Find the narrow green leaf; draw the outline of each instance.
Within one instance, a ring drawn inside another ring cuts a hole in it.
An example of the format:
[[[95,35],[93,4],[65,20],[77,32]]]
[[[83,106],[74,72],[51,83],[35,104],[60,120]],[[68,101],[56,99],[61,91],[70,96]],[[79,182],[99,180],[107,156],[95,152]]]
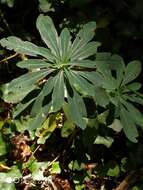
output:
[[[59,108],[60,110],[64,102],[64,74],[62,70],[61,72],[59,72],[55,79],[54,87],[52,95],[52,99],[50,112],[55,112],[59,110]]]
[[[50,62],[47,62],[43,60],[39,59],[28,59],[30,60],[21,61],[17,63],[17,66],[21,68],[34,69],[43,68],[47,68],[52,67],[52,66]]]
[[[84,119],[83,120],[83,116],[79,107],[77,100],[75,96],[75,92],[73,95],[73,97],[68,96],[68,103],[64,105],[63,110],[64,108],[65,115],[67,115],[69,119],[70,118],[73,122],[73,123],[80,127],[80,128],[85,129],[86,125],[86,123]]]
[[[71,46],[71,36],[69,30],[66,28],[64,28],[61,33],[60,36],[60,45],[59,50],[60,48],[61,59],[64,60],[68,59],[69,55],[69,53]]]
[[[78,71],[78,74],[85,78],[89,81],[95,85],[95,87],[101,87],[103,83],[104,79],[103,78],[98,72],[92,71],[89,72],[87,71],[82,72],[84,71]]]
[[[59,57],[60,55],[59,49],[58,46],[59,42],[58,35],[52,20],[49,16],[40,15],[37,20],[36,25],[38,30],[39,30],[41,37],[43,40],[51,50],[51,51],[55,56]]]
[[[39,49],[38,53],[39,51],[38,55],[40,55],[46,58],[47,58],[48,61],[55,62],[55,61],[57,58],[51,51],[50,49],[42,47],[39,47]]]
[[[128,92],[132,90],[133,91],[138,91],[142,86],[142,84],[138,82],[136,82],[126,85],[126,87],[124,91],[124,92]]]
[[[100,45],[100,43],[98,42],[89,42],[89,43],[85,45],[82,47],[78,48],[78,50],[76,52],[72,53],[71,58],[72,62],[74,60],[79,60],[77,59],[81,60],[87,58],[92,55],[96,54],[97,50],[97,49]]]
[[[0,156],[4,155],[8,152],[6,150],[6,145],[3,139],[1,132],[0,133]]]
[[[52,91],[53,89],[56,77],[50,77],[45,83],[40,93],[36,99],[32,107],[31,114],[34,115],[35,115],[39,113],[39,109],[41,109],[43,104],[43,99],[44,101],[45,96],[49,95]]]
[[[77,36],[86,42],[86,43],[90,41],[91,39],[92,41],[93,36],[94,38],[96,26],[96,22],[92,21],[90,22],[86,23],[88,24],[83,25],[83,27],[79,32],[77,35]]]
[[[143,98],[140,97],[135,94],[131,94],[133,95],[128,95],[128,99],[133,102],[135,102],[141,105],[143,105]]]
[[[95,100],[96,104],[101,106],[106,107],[109,103],[110,102],[107,92],[106,93],[105,89],[98,87],[96,88],[95,89]]]
[[[85,24],[82,29],[81,29],[77,35],[77,36],[74,41],[72,45],[72,49],[71,56],[81,48],[91,40],[92,40],[92,37],[93,39],[95,33],[94,31],[96,28],[96,23],[94,22],[90,22],[86,24]]]
[[[120,85],[123,79],[123,75],[125,70],[125,64],[123,60],[123,58],[118,55],[112,55],[110,60],[110,64],[109,62],[111,69],[111,70],[115,70],[116,72],[117,86],[121,86]]]
[[[95,94],[94,86],[90,83],[84,78],[78,75],[78,71],[77,73],[75,72],[69,71],[65,71],[66,73],[66,75],[69,81],[70,85],[74,87],[78,92],[86,96],[94,96]]]
[[[51,103],[47,104],[43,107],[40,109],[38,114],[33,121],[33,122],[30,127],[31,127],[30,130],[34,130],[41,126],[45,120],[48,115],[50,107],[50,104]]]
[[[22,102],[18,104],[15,108],[13,112],[13,118],[15,118],[29,106],[35,99],[36,98],[32,98],[31,100],[25,103],[22,103]]]
[[[51,70],[44,69],[40,71],[31,72],[21,76],[13,80],[9,83],[5,84],[3,87],[3,98],[6,102],[15,103],[19,102],[20,101],[29,93],[36,88],[36,83],[43,78],[52,72],[53,72],[52,68]]]
[[[11,37],[4,38],[0,40],[0,44],[4,47],[5,47],[10,50],[14,50],[16,52],[21,54],[25,54],[33,56],[39,55],[39,47],[32,43],[27,41],[23,41],[19,38],[13,36],[9,36]]]
[[[122,84],[123,85],[124,85],[132,81],[136,78],[137,78],[141,71],[141,63],[138,61],[133,61],[131,62],[127,65],[124,77]]]
[[[129,115],[128,111],[122,106],[121,108],[120,115],[121,122],[123,126],[123,130],[125,134],[129,140],[135,143],[137,143],[137,139],[136,139],[139,135],[135,124],[134,123],[132,119],[132,115]]]
[[[75,63],[74,61],[67,64],[72,66],[71,67],[71,68],[76,66],[77,67],[91,68],[94,68],[95,69],[96,62],[95,61],[87,60],[75,60]]]
[[[20,102],[23,98],[33,90],[37,87],[34,85],[28,86],[24,86],[26,87],[21,89],[15,88],[14,90],[11,86],[10,88],[9,85],[11,83],[8,83],[4,85],[2,91],[3,89],[3,93],[2,97],[5,102],[12,103],[16,103]]]
[[[139,110],[132,104],[126,101],[123,102],[125,106],[130,114],[135,123],[142,127],[143,129],[143,116]]]

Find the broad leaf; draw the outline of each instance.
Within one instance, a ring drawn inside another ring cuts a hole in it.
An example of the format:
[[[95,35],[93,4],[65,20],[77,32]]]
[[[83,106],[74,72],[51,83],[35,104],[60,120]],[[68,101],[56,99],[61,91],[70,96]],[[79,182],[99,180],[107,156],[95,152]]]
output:
[[[114,141],[113,138],[109,137],[105,137],[98,135],[95,140],[94,143],[95,144],[100,144],[104,145],[108,148],[111,146]]]
[[[132,81],[136,78],[137,78],[141,71],[141,63],[138,61],[133,61],[129,63],[126,68],[124,78],[122,84],[123,85],[124,85]]]
[[[121,131],[123,127],[119,119],[115,119],[112,124],[108,126],[110,128],[117,132],[120,132]]]

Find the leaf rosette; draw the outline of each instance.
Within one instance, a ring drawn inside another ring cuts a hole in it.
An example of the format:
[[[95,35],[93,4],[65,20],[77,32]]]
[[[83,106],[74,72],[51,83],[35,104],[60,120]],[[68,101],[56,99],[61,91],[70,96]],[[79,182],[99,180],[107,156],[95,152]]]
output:
[[[0,40],[0,44],[10,50],[13,50],[20,54],[25,54],[33,57],[33,58],[16,63],[18,67],[28,69],[28,73],[21,76],[4,85],[3,86],[3,98],[6,102],[15,103],[19,103],[14,112],[14,117],[18,116],[23,111],[30,106],[32,107],[31,114],[37,117],[36,123],[41,124],[45,119],[49,113],[56,112],[63,108],[67,111],[74,123],[82,128],[85,128],[85,123],[82,117],[86,115],[85,106],[80,107],[80,105],[84,105],[83,97],[86,96],[93,97],[95,93],[93,78],[95,82],[97,76],[96,76],[94,71],[96,62],[88,58],[96,53],[98,46],[100,46],[99,42],[91,41],[94,36],[94,31],[96,27],[96,22],[90,22],[84,25],[72,43],[70,33],[68,29],[64,27],[59,37],[52,20],[49,16],[40,15],[37,20],[36,25],[42,39],[47,46],[47,48],[38,46],[30,42],[22,40],[13,36]],[[30,98],[26,97],[30,96]]]

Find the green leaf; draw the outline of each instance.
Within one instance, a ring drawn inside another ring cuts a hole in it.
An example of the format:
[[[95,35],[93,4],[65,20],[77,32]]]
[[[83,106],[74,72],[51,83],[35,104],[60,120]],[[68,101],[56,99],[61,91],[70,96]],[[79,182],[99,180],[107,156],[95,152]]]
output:
[[[32,107],[31,114],[33,115],[37,115],[39,113],[39,109],[42,107],[45,96],[49,95],[52,91],[53,89],[56,77],[56,76],[54,77],[50,77],[45,83],[42,90],[41,91],[35,101]]]
[[[139,110],[133,105],[131,103],[124,101],[126,102],[123,102],[125,106],[130,114],[131,118],[135,121],[134,122],[143,128],[143,116]]]
[[[72,45],[72,50],[71,55],[73,58],[73,54],[79,50],[79,48],[82,48],[86,44],[93,38],[95,33],[94,32],[95,28],[96,30],[96,23],[94,22],[90,22],[86,24],[85,24],[82,29],[81,29],[77,35],[77,36]]]
[[[85,129],[86,125],[86,123],[84,119],[83,120],[83,116],[78,105],[78,104],[75,93],[77,92],[74,91],[73,97],[68,96],[68,103],[64,105],[63,109],[64,109],[65,114],[69,116],[67,117],[70,118],[72,122],[80,127],[80,128]]]
[[[86,60],[75,60],[75,63],[74,61],[67,64],[72,66],[69,68],[76,67],[74,66],[78,67],[91,68],[95,68],[96,63],[94,62],[96,61]]]
[[[64,123],[64,124],[61,130],[61,136],[64,137],[69,137],[67,136],[71,135],[75,128],[75,126],[72,121],[68,120],[67,119]]]
[[[30,42],[25,41],[27,42],[25,42],[18,38],[13,36],[9,36],[11,37],[1,39],[0,42],[1,46],[6,47],[7,49],[16,51],[18,53],[25,54],[33,56],[36,56],[38,51],[38,46],[35,45]]]
[[[32,104],[32,102],[36,99],[34,98],[29,101],[25,103],[23,102],[19,103],[15,108],[13,112],[13,118],[15,118],[22,112],[31,104]]]
[[[95,58],[96,63],[97,71],[100,73],[106,78],[109,76],[111,76],[111,71],[110,64],[109,64],[111,60],[111,54],[109,53],[97,53],[96,56],[96,60]]]
[[[30,140],[34,140],[35,138],[35,131],[31,130],[31,127],[33,123],[35,118],[31,118],[29,114],[28,116],[24,117],[20,117],[22,118],[15,120],[17,119],[13,120],[13,121],[12,125],[13,123],[16,127],[16,130],[21,133],[25,133],[23,132],[28,131],[30,136]]]
[[[118,88],[117,80],[111,76],[107,76],[104,81],[102,87],[106,89],[108,91],[112,91]]]
[[[29,167],[28,167],[31,172],[33,180],[38,180],[36,181],[42,180],[43,182],[44,176],[44,172],[47,167],[48,169],[49,163],[50,162],[37,162],[35,159],[34,163],[33,161],[31,165],[29,162]]]
[[[85,42],[87,43],[88,42],[94,37],[95,33],[96,26],[96,22],[91,21],[91,22],[86,23],[88,24],[83,25],[83,27],[79,32],[77,35],[77,37],[81,39]]]
[[[61,33],[60,36],[60,45],[59,50],[60,48],[61,59],[67,61],[65,60],[69,59],[69,55],[71,47],[71,38],[69,30],[66,28],[64,28]]]
[[[54,11],[54,8],[52,8],[52,3],[46,0],[39,0],[39,8],[43,13],[47,13],[51,11]]]
[[[111,146],[114,141],[113,138],[109,137],[105,137],[98,135],[95,140],[94,143],[95,144],[100,144],[104,145],[108,148]]]
[[[143,98],[140,97],[135,94],[131,94],[133,95],[128,95],[128,99],[133,102],[135,102],[141,105],[143,105]]]
[[[133,91],[138,91],[142,86],[142,84],[137,82],[136,82],[126,85],[126,87],[124,91],[124,92],[128,92],[132,90]]]
[[[107,163],[106,168],[107,166],[107,174],[105,175],[113,177],[118,177],[120,173],[120,170],[119,165],[117,165],[114,161],[110,161],[112,162]]]
[[[31,72],[23,75],[13,80],[9,83],[5,84],[3,88],[3,99],[8,102],[12,103],[16,103],[20,101],[29,93],[36,88],[36,82],[37,84],[39,80],[50,74],[50,73],[54,71],[51,68],[51,70],[44,69],[40,71]]]
[[[30,127],[31,130],[34,130],[41,126],[45,120],[48,115],[50,107],[50,104],[51,103],[47,104],[40,109],[38,115],[34,118],[33,122]]]
[[[51,173],[54,174],[60,174],[61,173],[61,169],[58,161],[57,161],[53,163],[51,169]]]
[[[136,78],[137,78],[141,71],[141,63],[138,61],[133,61],[129,63],[126,68],[124,78],[122,84],[123,85],[124,85],[132,81]]]
[[[135,124],[134,123],[132,119],[132,115],[129,115],[128,111],[122,106],[121,108],[120,115],[121,122],[123,126],[123,130],[125,134],[129,140],[135,143],[137,142],[137,139],[136,139],[138,136],[139,135]]]
[[[109,110],[107,110],[97,116],[97,119],[99,123],[106,125],[106,121],[109,114]]]
[[[79,71],[78,74],[85,78],[95,85],[95,87],[101,87],[102,85],[104,80],[101,75],[97,72],[91,71],[90,72],[86,71],[82,72],[84,71]]]
[[[123,127],[121,121],[118,119],[114,119],[113,123],[110,125],[107,126],[112,129],[116,132],[120,132],[121,131]]]
[[[84,78],[78,75],[78,71],[77,73],[73,71],[65,70],[67,78],[68,78],[70,85],[76,89],[77,91],[85,96],[94,96],[95,94],[94,86],[90,83]]]
[[[3,188],[8,186],[7,185],[7,183],[10,187],[7,189],[14,190],[15,188],[14,182],[18,180],[22,177],[22,175],[20,171],[17,166],[14,165],[14,167],[13,165],[9,171],[5,173],[6,172],[0,172],[0,179],[2,183],[0,183],[0,184]],[[6,190],[5,188],[4,190]]]
[[[13,183],[6,183],[2,182],[1,184],[0,182],[0,189],[3,190],[16,190],[15,184]]]
[[[72,53],[71,57],[70,57],[72,61],[80,59],[78,60],[81,60],[87,58],[92,55],[96,54],[97,50],[97,49],[100,45],[100,43],[98,42],[89,42],[88,44],[84,45],[85,46],[79,48],[76,52]]]
[[[35,133],[38,138],[37,143],[38,144],[45,144],[46,140],[50,137],[51,133],[57,128],[57,123],[56,118],[57,114],[52,114],[48,116],[48,117],[44,122],[38,129],[37,127],[36,133]]]
[[[17,103],[21,101],[26,95],[36,88],[36,86],[34,85],[29,86],[25,86],[24,91],[22,88],[21,90],[16,88],[14,90],[10,85],[10,83],[8,83],[2,86],[4,87],[2,88],[3,92],[3,97],[2,95],[3,100],[9,103]]]
[[[58,35],[52,20],[49,16],[40,15],[37,20],[36,25],[38,30],[39,30],[41,37],[46,44],[51,50],[51,51],[55,56],[60,57],[59,46],[58,48],[59,40]]]
[[[55,112],[59,110],[59,108],[60,110],[64,102],[64,86],[65,88],[64,81],[64,75],[63,71],[62,71],[58,73],[55,79],[54,87],[52,95],[52,99],[50,112]]]
[[[110,101],[107,93],[103,88],[97,87],[95,90],[95,98],[94,98],[97,105],[99,105],[105,107],[109,104]]]
[[[4,38],[0,40],[0,42],[1,46],[5,47],[10,50],[13,50],[18,53],[22,54],[26,54],[31,56],[35,56],[39,55],[43,56],[42,49],[39,49],[41,48],[32,43],[27,41],[23,41],[19,38],[14,36],[9,36],[11,37]]]
[[[1,132],[0,133],[0,156],[5,155],[7,153],[6,146],[6,145],[3,139]]]
[[[48,61],[55,62],[56,58],[57,59],[55,55],[53,54],[52,53],[50,49],[42,47],[39,47],[39,54],[37,55],[40,55],[46,58],[47,58]]]
[[[51,63],[45,61],[40,59],[28,59],[30,60],[22,61],[17,63],[17,66],[21,68],[34,69],[43,68],[47,68],[52,67]]]
[[[118,55],[112,55],[110,59],[110,61],[109,65],[111,69],[111,70],[115,70],[116,72],[117,86],[119,87],[123,79],[123,75],[125,70],[125,64],[123,60],[123,58]]]

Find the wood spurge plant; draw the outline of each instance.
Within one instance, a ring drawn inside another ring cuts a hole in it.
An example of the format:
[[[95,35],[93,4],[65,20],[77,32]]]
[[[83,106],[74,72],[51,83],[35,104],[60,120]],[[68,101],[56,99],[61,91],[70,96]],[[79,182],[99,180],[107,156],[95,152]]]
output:
[[[125,133],[131,141],[136,142],[136,138],[138,134],[136,126],[143,126],[143,118],[141,114],[131,103],[133,102],[142,103],[142,95],[136,92],[141,88],[141,83],[131,83],[139,74],[141,71],[141,65],[139,61],[134,61],[130,63],[126,67],[121,57],[104,53],[97,53],[97,49],[100,43],[94,41],[90,42],[94,36],[96,26],[96,22],[90,22],[84,25],[72,42],[70,33],[68,29],[64,28],[59,37],[52,20],[49,16],[40,15],[37,20],[36,25],[40,33],[42,39],[48,47],[40,47],[30,42],[24,41],[16,37],[12,36],[0,40],[2,46],[21,54],[25,54],[34,57],[17,63],[17,67],[28,69],[28,73],[21,76],[4,85],[3,86],[3,98],[6,102],[13,103],[19,103],[16,107],[13,114],[14,118],[31,105],[31,115],[35,117],[35,121],[31,127],[35,129],[41,125],[49,114],[63,109],[69,116],[73,122],[75,124],[83,129],[86,127],[86,121],[85,119],[87,116],[85,104],[83,98],[85,97],[89,97],[94,99],[97,105],[107,107],[110,102],[115,106],[115,113],[113,117],[120,119]],[[112,75],[112,71],[115,71],[115,76]],[[92,59],[89,57],[96,55]],[[129,119],[132,114],[132,119]]]
[[[67,173],[73,172],[73,182],[76,190],[86,190],[85,181],[94,177],[93,173],[97,167],[93,164],[88,172],[85,164],[82,168],[82,159],[88,162],[92,153],[88,149],[89,146],[97,144],[109,148],[118,138],[120,134],[127,136],[128,146],[133,143],[137,143],[143,128],[143,116],[139,109],[143,104],[143,96],[140,91],[142,84],[137,81],[141,71],[141,62],[136,60],[126,64],[120,55],[103,52],[99,49],[101,43],[94,40],[96,28],[96,22],[92,21],[83,25],[75,37],[68,28],[63,28],[59,35],[51,18],[51,17],[40,14],[37,19],[36,26],[44,43],[42,47],[34,44],[30,41],[23,41],[19,38],[14,36],[7,37],[0,40],[0,45],[5,48],[18,54],[26,56],[26,59],[17,62],[16,66],[22,70],[24,74],[0,86],[2,103],[13,105],[8,118],[2,124],[0,119],[0,130],[4,132],[0,135],[0,157],[9,154],[8,149],[9,145],[15,147],[16,157],[17,160],[11,168],[5,168],[6,174],[3,167],[5,162],[0,163],[0,177],[4,182],[0,183],[0,187],[5,190],[8,186],[4,184],[5,180],[11,183],[10,190],[16,189],[14,183],[16,179],[23,180],[21,184],[26,184],[29,179],[29,184],[28,189],[35,188],[47,189],[52,186],[53,182],[52,176],[57,176],[53,179],[57,179],[62,172]],[[50,152],[50,147],[53,142],[59,143],[58,139],[62,138],[67,140],[66,147],[61,155],[56,153],[60,150],[55,146],[55,153],[50,155],[52,159],[52,162],[38,161],[36,154],[40,150],[41,144],[44,150],[46,143],[51,137],[52,140],[48,144]],[[104,161],[99,164],[105,166],[106,176],[111,177],[118,177],[122,173],[127,162],[128,158],[124,158],[118,163],[112,162],[104,163]],[[64,162],[69,148],[76,158],[78,146],[82,149],[79,155],[80,159],[73,158],[73,160],[68,160],[64,169],[60,161]],[[100,170],[100,165],[96,173],[96,179],[105,172]],[[84,176],[81,181],[75,172],[81,172],[82,169]],[[70,183],[68,190],[74,189]],[[12,140],[6,145],[7,138]],[[41,180],[41,186],[36,184]],[[86,150],[84,155],[82,148]],[[14,153],[11,151],[10,155]],[[60,190],[56,187],[52,187],[54,188]],[[53,8],[48,9],[53,10]]]

